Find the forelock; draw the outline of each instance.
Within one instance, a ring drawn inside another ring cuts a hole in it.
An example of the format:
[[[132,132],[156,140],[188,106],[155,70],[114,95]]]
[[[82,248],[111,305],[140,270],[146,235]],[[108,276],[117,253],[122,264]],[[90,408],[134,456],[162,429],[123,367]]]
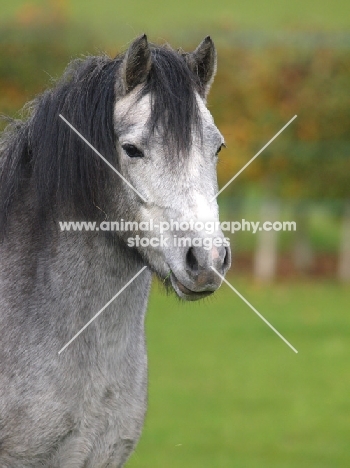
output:
[[[151,100],[151,111],[148,125],[151,133],[157,131],[163,138],[168,150],[181,154],[187,154],[192,144],[192,133],[201,133],[201,119],[200,112],[196,97],[200,85],[196,77],[191,71],[181,55],[167,47],[152,47],[151,51],[152,57],[152,66],[146,83],[139,95],[139,99],[149,93]]]

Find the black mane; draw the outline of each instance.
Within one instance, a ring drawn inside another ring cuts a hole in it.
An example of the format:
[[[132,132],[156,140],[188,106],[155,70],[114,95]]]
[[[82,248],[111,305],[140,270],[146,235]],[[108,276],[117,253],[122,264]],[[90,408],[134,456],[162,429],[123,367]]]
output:
[[[113,59],[103,56],[75,60],[69,64],[63,76],[52,89],[47,90],[26,106],[29,117],[23,121],[13,121],[4,131],[0,141],[0,233],[4,232],[9,214],[14,201],[25,188],[32,189],[35,197],[36,214],[39,220],[46,219],[47,213],[54,213],[59,206],[71,207],[76,215],[88,218],[95,217],[97,212],[96,206],[105,206],[103,199],[109,179],[114,176],[110,168],[58,117],[60,113],[109,161],[117,168],[116,139],[113,122],[113,110],[117,95],[118,70],[124,54]],[[152,46],[152,66],[147,80],[141,91],[140,96],[151,93],[152,99],[152,111],[149,124],[151,131],[162,127],[166,141],[179,151],[184,152],[190,147],[193,125],[200,129],[200,119],[194,90],[200,90],[198,79],[192,73],[181,55],[167,47]]]

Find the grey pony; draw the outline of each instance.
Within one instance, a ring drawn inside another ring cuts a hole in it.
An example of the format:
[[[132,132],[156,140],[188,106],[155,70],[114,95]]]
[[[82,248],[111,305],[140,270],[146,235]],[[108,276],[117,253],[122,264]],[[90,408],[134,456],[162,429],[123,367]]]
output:
[[[176,232],[177,238],[220,240],[208,248],[201,246],[173,245],[174,232],[166,231],[163,244],[142,247],[128,244],[130,233],[60,231],[58,221],[104,220],[161,221],[218,220],[216,165],[217,155],[224,141],[204,103],[216,72],[216,51],[209,36],[192,52],[174,51],[169,47],[150,44],[144,35],[133,41],[127,51],[114,59],[107,57],[91,57],[73,62],[56,86],[30,103],[28,118],[11,123],[1,136],[0,181],[0,317],[1,331],[0,356],[0,468],[121,468],[134,449],[141,433],[147,406],[147,360],[144,332],[144,320],[153,272],[183,300],[197,300],[212,294],[222,283],[212,266],[223,276],[230,266],[230,251],[219,228],[210,233],[193,229]],[[141,195],[142,199],[99,158],[59,117],[60,112],[107,158]],[[145,270],[117,297],[113,303],[60,354],[59,350],[145,265]],[[134,228],[133,238],[139,235],[149,240],[160,235],[159,230],[144,232]]]

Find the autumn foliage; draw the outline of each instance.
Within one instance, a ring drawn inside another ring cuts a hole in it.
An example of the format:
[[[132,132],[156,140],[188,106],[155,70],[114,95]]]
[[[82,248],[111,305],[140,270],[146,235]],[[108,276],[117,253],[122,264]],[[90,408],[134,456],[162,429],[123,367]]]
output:
[[[350,95],[348,89],[350,81],[350,50],[320,47],[298,49],[282,44],[272,44],[266,48],[254,49],[233,47],[229,49],[220,50],[218,74],[210,101],[212,111],[227,140],[229,156],[223,155],[223,160],[219,167],[219,176],[222,183],[228,179],[228,174],[234,174],[281,128],[297,113],[297,118],[277,140],[273,142],[230,188],[232,192],[252,182],[279,196],[290,198],[338,198],[349,197],[350,149]]]

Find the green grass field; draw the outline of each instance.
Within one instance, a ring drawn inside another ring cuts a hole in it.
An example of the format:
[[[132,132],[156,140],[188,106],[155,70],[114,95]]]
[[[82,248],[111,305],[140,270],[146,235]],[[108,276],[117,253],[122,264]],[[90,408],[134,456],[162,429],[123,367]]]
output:
[[[67,18],[81,27],[85,27],[111,43],[115,40],[129,41],[137,35],[146,31],[154,41],[176,37],[179,32],[182,38],[184,33],[191,37],[191,32],[204,30],[209,34],[213,33],[216,28],[226,28],[230,30],[239,27],[265,31],[287,28],[292,29],[303,27],[314,29],[329,30],[346,30],[350,25],[350,15],[346,14],[348,10],[348,0],[336,0],[332,2],[323,0],[296,0],[292,2],[285,0],[274,2],[270,0],[257,0],[249,2],[242,0],[221,0],[204,2],[200,0],[165,2],[161,0],[144,0],[138,1],[122,0],[118,1],[108,0],[99,0],[99,2],[87,2],[83,0],[65,1],[27,0],[0,0],[1,21],[6,22],[16,17],[29,18],[38,9],[47,9],[54,4],[59,8],[64,9]]]
[[[292,352],[225,284],[213,299],[198,303],[184,303],[160,293],[158,287],[153,291],[147,317],[147,334],[149,354],[149,409],[143,434],[137,449],[128,464],[128,468],[246,468],[333,468],[350,466],[349,439],[350,430],[349,369],[349,338],[350,326],[349,313],[350,289],[330,283],[285,284],[263,287],[232,277],[229,281],[298,349],[299,355]]]

